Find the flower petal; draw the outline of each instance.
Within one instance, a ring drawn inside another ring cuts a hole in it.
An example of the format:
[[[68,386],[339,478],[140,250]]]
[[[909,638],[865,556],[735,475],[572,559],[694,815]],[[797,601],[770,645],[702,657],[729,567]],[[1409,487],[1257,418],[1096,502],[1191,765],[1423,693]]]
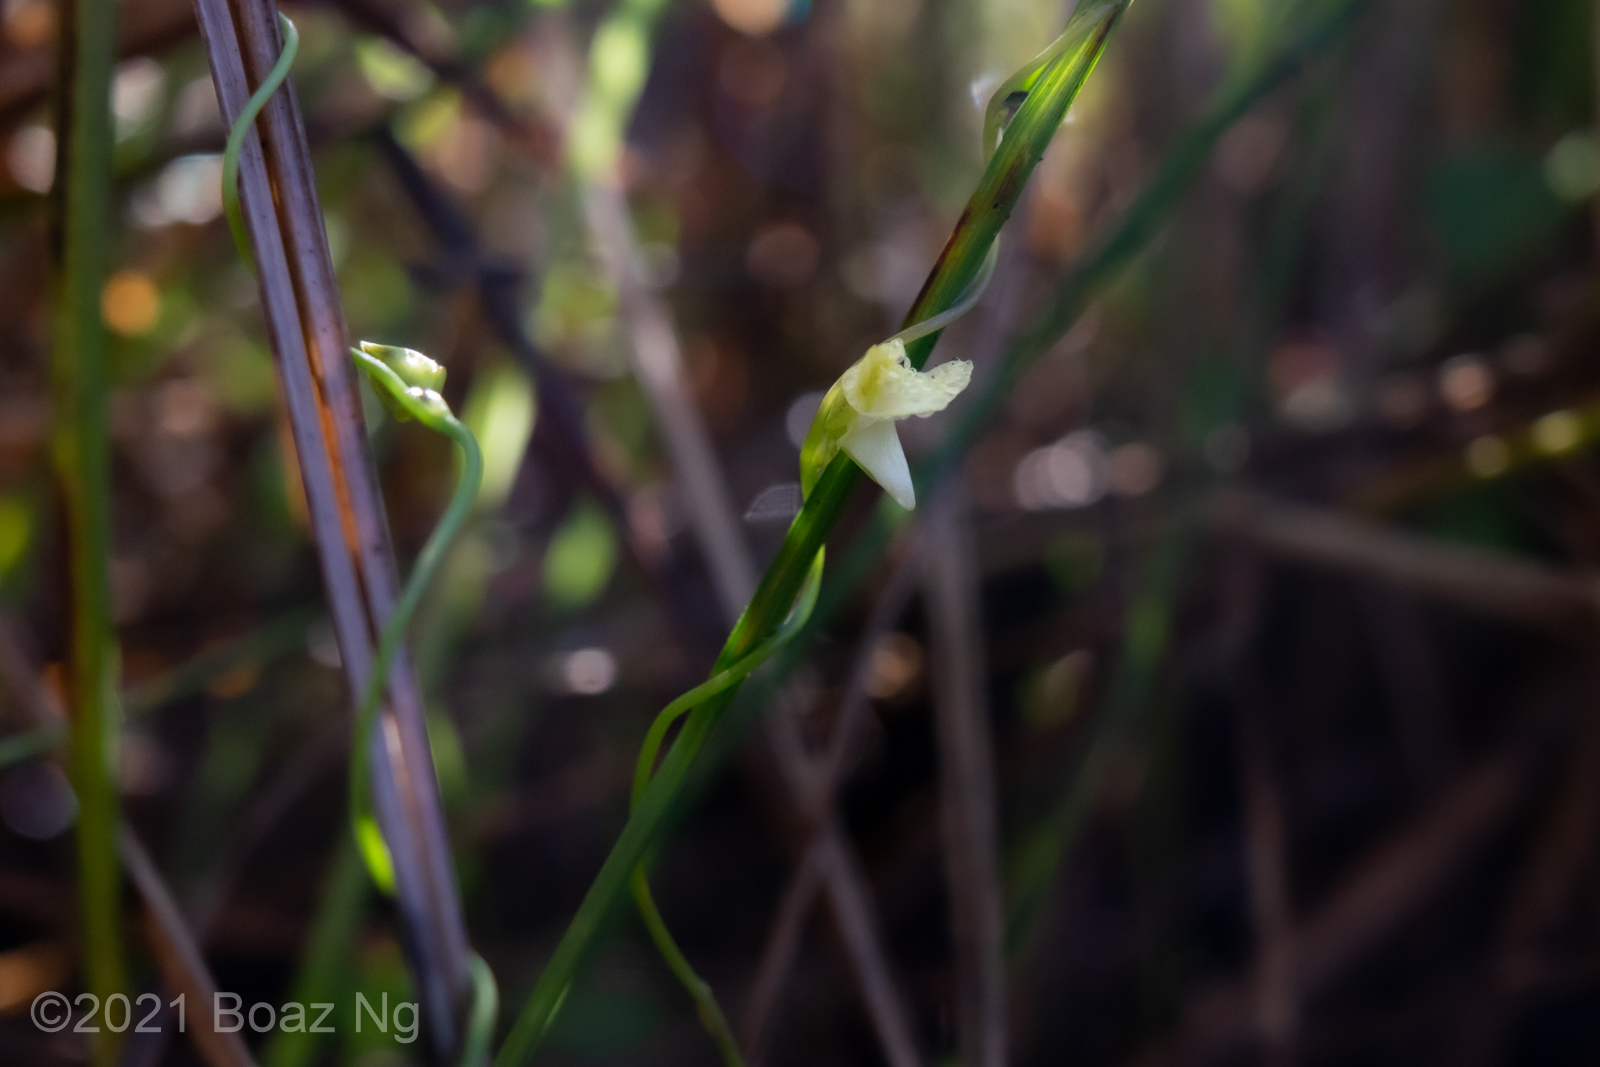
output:
[[[801,448],[800,459],[802,493],[808,495],[824,469],[839,449],[839,440],[858,416],[843,397],[837,380],[826,394],[820,405]]]
[[[915,508],[915,495],[906,458],[892,419],[860,415],[838,443],[901,507],[910,510]]]
[[[408,386],[438,391],[442,390],[447,376],[447,368],[419,351],[401,347],[363,341],[358,344],[365,353],[383,362]]]
[[[944,409],[970,382],[972,363],[955,359],[926,372],[916,370],[910,363],[903,342],[897,338],[872,348],[843,374],[839,382],[850,406],[862,415],[889,418],[904,418],[912,415],[927,416]]]

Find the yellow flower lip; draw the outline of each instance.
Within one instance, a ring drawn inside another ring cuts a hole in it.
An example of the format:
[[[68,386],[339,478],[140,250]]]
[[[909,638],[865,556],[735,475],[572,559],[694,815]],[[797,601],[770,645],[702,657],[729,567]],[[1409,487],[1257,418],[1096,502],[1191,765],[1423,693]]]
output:
[[[972,364],[967,360],[953,360],[927,371],[920,371],[911,365],[902,339],[895,338],[872,348],[845,372],[840,381],[847,403],[862,416],[897,419],[913,416],[927,417],[945,408],[970,383]]]
[[[903,508],[914,509],[915,495],[908,464],[894,422],[911,416],[926,417],[944,409],[970,382],[972,363],[955,359],[924,373],[911,365],[901,337],[873,347],[843,374],[822,404],[803,452],[802,479],[804,485],[841,448]]]
[[[809,493],[826,464],[842,449],[904,509],[915,508],[915,492],[905,455],[894,422],[911,416],[928,417],[944,409],[971,383],[972,363],[956,359],[924,372],[911,365],[905,344],[940,331],[975,306],[992,276],[998,248],[992,244],[977,274],[954,305],[871,348],[844,372],[824,397],[801,448],[801,481],[803,493]]]

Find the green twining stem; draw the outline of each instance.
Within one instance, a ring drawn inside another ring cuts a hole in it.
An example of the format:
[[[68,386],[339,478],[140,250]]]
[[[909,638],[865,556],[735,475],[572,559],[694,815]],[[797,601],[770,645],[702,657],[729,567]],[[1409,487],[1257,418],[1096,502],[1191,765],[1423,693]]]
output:
[[[238,180],[240,152],[249,130],[269,99],[286,80],[298,49],[298,33],[292,22],[280,12],[278,16],[284,39],[284,47],[276,64],[249,99],[232,126],[225,146],[222,182],[223,202],[227,221],[240,257],[255,274],[256,268],[242,214]]]
[[[773,652],[803,628],[811,610],[790,610],[793,604],[815,598],[811,587],[821,562],[820,550],[862,471],[844,452],[837,452],[819,469],[802,469],[807,498],[755,594],[727,640],[710,681],[673,702],[653,722],[640,760],[630,817],[523,1008],[496,1061],[498,1067],[513,1067],[531,1056],[559,1009],[580,963],[598,935],[611,903],[629,887],[654,942],[701,1008],[701,1015],[731,1065],[739,1060],[709,991],[676,949],[650,897],[644,875],[648,851],[689,778],[690,767],[749,671],[743,667],[759,651]],[[1060,37],[1035,62],[1001,86],[989,115],[998,115],[984,144],[985,174],[899,335],[919,369],[944,327],[976,303],[993,271],[996,235],[1070,104],[1094,65],[1128,0],[1102,0],[1077,11]],[[653,776],[650,769],[672,723],[684,723]]]
[[[388,895],[394,892],[392,861],[371,812],[370,779],[370,740],[390,670],[403,640],[409,623],[430,582],[469,515],[481,483],[483,468],[482,452],[470,431],[453,415],[436,392],[407,385],[387,364],[357,348],[350,352],[369,380],[425,427],[450,438],[462,452],[463,470],[448,506],[424,546],[383,631],[362,699],[357,707],[355,740],[351,756],[350,797],[359,846],[375,883]]]
[[[413,418],[425,427],[450,438],[461,451],[463,463],[460,478],[445,511],[429,537],[384,628],[357,713],[352,746],[349,779],[351,817],[357,846],[375,884],[387,895],[394,894],[393,860],[372,812],[370,781],[373,735],[386,682],[412,616],[468,517],[482,484],[483,456],[474,435],[456,418],[432,384],[442,384],[442,368],[420,371],[426,385],[410,384],[387,363],[356,347],[351,355],[373,385],[389,401],[398,416]],[[474,996],[460,1067],[476,1067],[485,1062],[498,1011],[498,991],[490,968],[476,953],[470,961]]]
[[[993,276],[998,257],[999,242],[997,237],[991,244],[978,273],[954,305],[942,312],[906,327],[889,339],[908,344],[940,331],[970,311],[983,296]]]
[[[631,806],[636,808],[648,790],[659,752],[669,729],[685,715],[717,695],[736,686],[804,628],[816,604],[822,574],[824,555],[819,549],[794,608],[778,631],[730,666],[715,672],[707,681],[676,698],[659,713],[648,730],[638,758],[631,796]],[[742,1067],[743,1061],[734,1034],[708,983],[698,976],[669,932],[649,889],[647,863],[641,860],[631,873],[630,884],[642,921],[666,964],[695,1001],[699,1016],[729,1067]]]
[[[394,356],[394,366],[357,347],[350,352],[397,420],[415,419],[427,428],[450,438],[462,452],[462,473],[445,512],[430,535],[383,630],[357,712],[348,779],[352,830],[359,854],[373,882],[388,896],[395,892],[392,857],[373,814],[371,791],[371,752],[378,713],[392,666],[406,635],[407,628],[430,583],[469,516],[482,483],[483,457],[475,437],[454,415],[436,389],[443,382],[444,369],[416,352],[370,345]],[[240,207],[238,182],[239,158],[247,132],[268,100],[286,80],[298,47],[298,34],[292,22],[279,13],[285,46],[269,75],[255,91],[232,125],[226,144],[222,180],[224,206],[238,253],[254,274],[256,267]],[[470,963],[474,994],[461,1056],[460,1067],[477,1067],[486,1062],[498,1013],[498,992],[491,969],[476,953]]]
[[[659,713],[649,729],[639,755],[632,797],[635,808],[649,785],[660,747],[672,725],[687,713],[738,683],[805,627],[815,603],[824,555],[818,550],[796,609],[774,634],[733,664],[714,673],[711,679],[673,701]],[[716,1043],[728,1067],[742,1067],[743,1062],[732,1031],[708,984],[698,976],[669,932],[649,889],[647,864],[641,861],[629,877],[632,892],[645,927],[669,968],[695,1001],[700,1019]],[[883,343],[911,343],[939,332],[971,310],[982,297],[992,279],[998,256],[998,238],[991,241],[977,273],[947,309],[914,322]],[[808,495],[838,445],[825,452],[822,443],[830,423],[830,411],[845,404],[837,383],[823,400],[801,452],[801,483]],[[1059,40],[1028,68],[999,89],[987,112],[993,119],[1003,100],[1026,92],[1033,82],[1029,79],[1065,49]],[[998,126],[985,136],[984,158],[987,163],[1016,110],[1001,113]]]
[[[631,886],[633,872],[664,825],[676,797],[684,790],[692,763],[738,688],[731,684],[704,699],[685,716],[679,734],[665,754],[547,965],[495,1060],[497,1067],[512,1067],[525,1061],[542,1038],[562,1003],[576,971],[603,928],[613,903]],[[827,532],[837,520],[860,473],[842,454],[824,471],[745,612],[731,634],[713,670],[719,672],[734,666],[781,626],[810,574]]]
[[[805,627],[814,607],[822,574],[823,554],[819,549],[793,612],[774,634],[731,665],[716,671],[710,679],[672,701],[659,713],[648,730],[638,758],[631,803],[636,807],[648,788],[660,749],[670,728],[686,714],[739,683]],[[642,921],[665,962],[695,1002],[698,1015],[729,1067],[744,1067],[735,1036],[708,983],[697,974],[669,932],[649,889],[647,864],[641,860],[630,877],[630,884]],[[999,246],[993,242],[978,272],[954,305],[897,333],[890,341],[911,342],[939,331],[969,311],[980,300],[993,275]],[[802,485],[810,488],[822,472],[813,445],[814,429],[801,453]],[[827,403],[838,398],[839,386],[833,387],[816,419],[818,425],[825,423]]]
[[[485,1067],[489,1061],[490,1049],[499,1009],[499,991],[492,971],[480,955],[472,953],[469,963],[473,987],[473,1004],[469,1015],[465,1039],[459,1063],[460,1067]]]

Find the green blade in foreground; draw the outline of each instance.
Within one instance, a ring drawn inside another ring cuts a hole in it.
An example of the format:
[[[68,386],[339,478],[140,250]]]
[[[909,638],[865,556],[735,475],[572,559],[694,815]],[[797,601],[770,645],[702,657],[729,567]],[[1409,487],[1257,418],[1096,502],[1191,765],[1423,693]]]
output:
[[[110,450],[107,425],[107,351],[101,306],[110,222],[112,128],[109,104],[115,40],[116,4],[110,0],[70,0],[59,5],[63,22],[59,32],[58,159],[55,199],[58,257],[52,281],[52,331],[53,459],[65,510],[71,595],[68,687],[70,706],[68,769],[80,806],[77,828],[77,876],[87,988],[101,1003],[126,989],[118,835],[121,815],[116,776],[120,713],[115,693],[117,661],[110,595]],[[91,1058],[96,1067],[109,1067],[116,1059],[121,1037],[105,1028],[91,1032]]]

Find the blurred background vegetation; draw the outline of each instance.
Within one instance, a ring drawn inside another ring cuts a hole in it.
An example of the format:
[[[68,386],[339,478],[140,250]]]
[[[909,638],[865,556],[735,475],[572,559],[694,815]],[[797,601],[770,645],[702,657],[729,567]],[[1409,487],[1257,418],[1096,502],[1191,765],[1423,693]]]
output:
[[[963,625],[992,762],[1006,939],[1005,1037],[1015,1063],[1578,1063],[1600,1050],[1600,720],[1595,719],[1600,416],[1596,10],[1579,0],[1372,0],[1218,136],[1166,222],[1025,375],[962,463],[957,549],[978,586]],[[446,396],[483,443],[488,470],[478,510],[412,630],[469,929],[515,1013],[625,818],[634,754],[655,710],[703,677],[729,623],[693,477],[723,478],[752,559],[765,563],[793,513],[798,447],[823,389],[900,322],[981,172],[981,103],[1060,30],[1071,0],[329,0],[284,6],[302,35],[294,76],[351,336],[421,349],[450,367]],[[290,1000],[315,921],[336,915],[335,990],[412,998],[391,907],[341,881],[348,701],[256,287],[222,221],[220,109],[187,2],[125,2],[113,89],[115,193],[102,315],[111,339],[112,583],[124,698],[121,792],[225,988],[252,1002]],[[940,663],[933,586],[907,537],[847,600],[785,689],[803,737],[819,747],[857,688],[871,703],[838,814],[863,875],[918,1062],[958,1062],[961,972],[941,829]],[[1018,204],[985,302],[947,334],[941,352],[989,368],[1136,202],[1207,107],[1327,4],[1263,0],[1142,0],[1132,7]],[[55,135],[48,94],[57,13],[51,0],[3,0],[0,20],[0,602],[45,688],[57,685],[68,639],[66,546],[49,460],[49,247]],[[737,1023],[809,834],[759,752],[733,760],[679,826],[653,877],[668,922]],[[81,982],[71,843],[76,803],[56,763],[22,752],[0,774],[0,1060],[82,1063],[87,1047],[29,1023],[33,995]],[[571,992],[543,1054],[555,1063],[712,1063],[694,1013],[630,915]],[[848,927],[823,906],[807,921],[763,1044],[771,1064],[882,1062],[884,1041],[852,970]],[[455,482],[449,443],[386,418],[365,400],[399,559],[419,550]],[[319,1046],[248,1041],[268,1063],[423,1064],[427,1049],[345,1029]],[[663,365],[716,451],[713,470],[684,469],[649,376]],[[596,470],[571,453],[528,352],[552,369]],[[597,232],[594,186],[624,195],[624,258]],[[201,1063],[177,1038],[127,1044],[129,1063]],[[912,453],[931,452],[952,418],[903,426]],[[666,357],[641,340],[652,312],[670,327]],[[874,495],[863,491],[836,541],[862,528]],[[6,691],[3,736],[29,728]],[[134,983],[155,989],[155,968],[134,952]]]

